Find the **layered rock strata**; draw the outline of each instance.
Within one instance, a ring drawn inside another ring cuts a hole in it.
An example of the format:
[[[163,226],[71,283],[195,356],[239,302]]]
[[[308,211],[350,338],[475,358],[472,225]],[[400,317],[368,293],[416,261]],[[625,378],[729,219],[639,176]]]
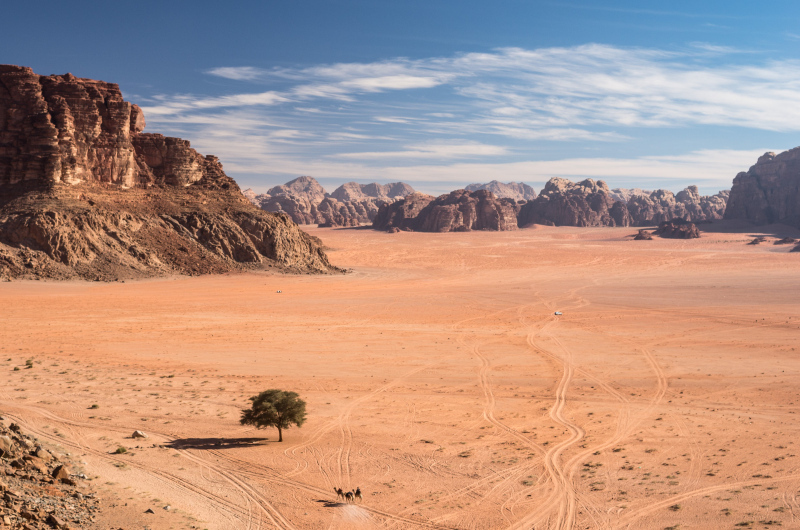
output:
[[[35,277],[111,279],[180,273],[189,274],[220,272],[267,266],[317,272],[333,270],[317,239],[305,234],[286,216],[267,213],[251,206],[215,156],[198,154],[186,140],[141,132],[146,124],[141,109],[123,100],[118,85],[72,76],[38,76],[28,67],[0,65],[0,278]]]
[[[746,172],[739,173],[734,179],[724,218],[746,220],[758,225],[780,223],[800,228],[800,147],[778,154],[769,152],[760,157],[755,164]]]

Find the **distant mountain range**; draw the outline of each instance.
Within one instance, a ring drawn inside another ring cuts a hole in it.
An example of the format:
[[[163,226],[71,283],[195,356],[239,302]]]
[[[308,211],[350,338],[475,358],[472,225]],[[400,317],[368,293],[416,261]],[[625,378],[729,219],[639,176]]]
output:
[[[690,186],[676,194],[668,190],[610,189],[605,182],[588,179],[577,183],[561,178],[552,178],[538,196],[533,188],[523,183],[504,183],[494,180],[486,184],[476,183],[439,197],[418,193],[409,185],[401,182],[383,185],[375,183],[363,185],[351,181],[328,194],[317,181],[310,177],[302,177],[271,189],[260,196],[249,190],[243,192],[253,203],[270,212],[284,212],[299,224],[318,224],[324,226],[356,226],[373,223],[373,227],[381,230],[452,231],[477,230],[509,230],[534,224],[545,224],[561,226],[651,226],[677,218],[698,222],[707,222],[723,218],[729,191],[724,191],[712,196],[700,196],[697,186]]]

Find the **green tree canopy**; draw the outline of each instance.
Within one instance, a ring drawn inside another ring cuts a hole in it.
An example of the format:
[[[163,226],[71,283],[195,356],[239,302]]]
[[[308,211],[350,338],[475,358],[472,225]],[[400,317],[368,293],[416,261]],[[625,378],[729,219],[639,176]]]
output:
[[[244,425],[252,425],[257,428],[276,427],[279,433],[279,442],[282,442],[282,430],[288,428],[293,424],[299,427],[304,423],[306,418],[305,403],[296,392],[284,391],[276,389],[271,389],[262,392],[256,396],[249,398],[253,403],[251,408],[243,410],[240,423]]]

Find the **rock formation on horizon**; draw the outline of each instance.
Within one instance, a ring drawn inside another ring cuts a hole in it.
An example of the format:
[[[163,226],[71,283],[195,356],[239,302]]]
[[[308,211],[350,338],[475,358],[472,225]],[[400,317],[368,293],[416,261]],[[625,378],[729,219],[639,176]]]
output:
[[[288,217],[266,213],[252,206],[215,157],[199,155],[186,140],[142,132],[146,123],[141,108],[123,100],[119,85],[67,75],[39,76],[27,67],[0,64],[0,278],[29,277],[111,279],[172,274],[214,273],[270,266],[286,269],[321,272],[333,270],[317,239],[302,232]]]
[[[383,185],[377,183],[363,184],[349,182],[339,187],[331,193],[327,193],[313,177],[303,176],[282,185],[274,187],[265,194],[257,195],[249,189],[248,200],[266,211],[275,212],[284,212],[299,224],[318,224],[322,226],[335,227],[357,226],[372,222],[381,205],[396,201],[415,192],[410,185],[400,182]]]
[[[608,185],[601,180],[586,179],[576,184],[567,179],[555,177],[549,180],[545,187],[536,199],[525,204],[519,212],[518,225],[524,227],[533,224],[541,224],[559,226],[580,226],[585,227],[608,226],[631,226],[632,220],[625,203],[612,199]]]
[[[501,231],[517,229],[516,217],[518,206],[513,199],[498,199],[490,191],[482,190],[471,192],[461,189],[435,198],[421,194],[414,194],[403,200],[382,206],[373,224],[373,228],[384,230],[400,229],[427,232],[453,232],[477,230],[497,230]]]
[[[468,191],[487,190],[491,192],[498,198],[509,198],[518,202],[520,201],[527,202],[536,198],[535,190],[530,186],[524,183],[508,182],[510,183],[503,183],[493,179],[491,182],[485,184],[477,183],[470,184],[464,188]]]
[[[734,179],[724,216],[725,220],[732,219],[747,220],[757,225],[781,223],[800,229],[800,147],[778,154],[770,152],[763,154],[748,171],[739,173]]]
[[[611,193],[612,197],[626,204],[634,226],[652,226],[676,218],[680,218],[696,222],[706,222],[722,219],[730,191],[725,190],[711,196],[700,196],[697,186],[691,185],[676,194],[668,190],[659,189],[651,192],[638,189],[614,189]]]

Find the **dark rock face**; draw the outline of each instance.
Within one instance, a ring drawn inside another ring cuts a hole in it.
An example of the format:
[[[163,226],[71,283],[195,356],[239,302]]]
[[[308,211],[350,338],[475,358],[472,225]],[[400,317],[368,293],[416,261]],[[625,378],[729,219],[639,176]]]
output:
[[[510,199],[497,199],[491,192],[484,190],[472,192],[464,190],[456,190],[449,194],[440,196],[426,206],[418,215],[415,229],[424,232],[443,232],[481,230],[493,230],[504,231],[517,229],[516,217],[517,211],[516,202]]]
[[[406,183],[392,183],[384,185],[373,183],[364,185],[353,182],[342,185],[329,195],[313,177],[301,177],[284,185],[273,187],[267,194],[257,195],[250,190],[247,196],[250,201],[264,210],[272,212],[284,212],[299,224],[317,224],[328,227],[358,226],[373,221],[381,205],[396,201],[415,191]]]
[[[606,182],[587,179],[577,184],[562,178],[552,178],[546,185],[538,197],[524,205],[519,212],[518,225],[523,227],[533,224],[542,224],[558,226],[628,226],[632,224],[630,215],[624,203],[613,200]]]
[[[747,220],[757,224],[781,223],[800,228],[800,147],[776,155],[770,152],[760,157],[755,165],[746,172],[739,173],[734,179],[724,218]]]
[[[421,194],[413,194],[400,201],[381,207],[372,228],[383,230],[401,229],[428,232],[444,232],[482,230],[513,230],[517,228],[516,221],[517,203],[510,199],[497,199],[491,192],[484,190],[473,192],[457,190],[437,198]]]
[[[421,193],[416,192],[400,200],[392,203],[382,205],[379,209],[373,222],[372,227],[379,230],[396,231],[401,230],[405,230],[409,231],[414,229],[416,219],[420,212],[433,201],[435,197]]]
[[[186,140],[142,133],[146,121],[140,108],[123,100],[118,85],[71,76],[38,76],[28,68],[0,64],[0,274],[1,278],[34,277],[108,279],[179,273],[191,274],[240,270],[246,266],[267,265],[313,271],[333,271],[318,241],[299,230],[287,217],[266,213],[251,206],[215,157],[198,154]]]
[[[491,192],[498,198],[509,198],[518,201],[529,201],[536,198],[535,190],[530,186],[526,184],[513,182],[508,183],[504,183],[494,180],[485,184],[476,183],[468,185],[465,189],[469,191],[487,190]]]
[[[661,222],[654,234],[663,238],[686,239],[699,238],[700,234],[698,229],[694,223],[678,218],[670,221]]]

